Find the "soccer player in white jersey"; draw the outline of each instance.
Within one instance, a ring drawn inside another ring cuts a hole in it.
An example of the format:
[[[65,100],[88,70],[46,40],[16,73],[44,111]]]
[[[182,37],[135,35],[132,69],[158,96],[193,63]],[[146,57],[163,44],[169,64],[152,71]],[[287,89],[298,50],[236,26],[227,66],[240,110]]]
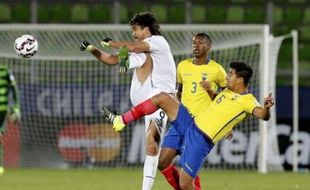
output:
[[[154,16],[149,12],[143,12],[135,15],[129,22],[132,29],[132,35],[136,41],[132,42],[124,42],[111,40],[111,38],[107,38],[101,42],[102,45],[121,49],[125,47],[131,52],[137,53],[146,53],[146,62],[149,62],[148,56],[150,56],[152,64],[152,68],[150,73],[142,86],[138,79],[140,77],[146,74],[136,69],[132,82],[131,93],[131,99],[133,104],[139,103],[161,92],[165,92],[171,94],[175,93],[176,81],[176,72],[175,63],[168,43],[164,37],[160,34],[160,27]],[[157,110],[159,111],[145,118],[146,134],[147,145],[146,152],[147,153],[144,165],[143,180],[142,190],[150,190],[153,185],[158,163],[159,147],[162,134],[165,130],[167,118],[166,114],[161,110]],[[129,57],[129,64],[123,64],[123,60],[126,59],[122,52],[119,61],[116,56],[109,56],[88,43],[84,41],[81,45],[81,49],[85,49],[89,51],[100,60],[107,59],[113,62],[120,62],[121,66],[127,69],[131,63],[131,59],[138,59],[145,60],[141,54],[135,54]],[[141,97],[141,89],[145,92],[143,97]],[[102,62],[108,62],[106,60]]]

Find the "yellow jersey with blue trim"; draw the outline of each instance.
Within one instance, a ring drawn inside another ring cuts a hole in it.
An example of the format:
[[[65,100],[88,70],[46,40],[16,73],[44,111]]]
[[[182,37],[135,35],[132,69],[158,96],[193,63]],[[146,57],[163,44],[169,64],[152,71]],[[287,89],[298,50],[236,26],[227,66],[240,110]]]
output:
[[[245,119],[248,115],[252,114],[256,107],[261,107],[256,98],[251,94],[240,94],[230,91],[227,88],[217,95],[215,99],[211,102],[209,106],[208,106],[194,118],[196,124],[198,128],[202,131],[215,143],[222,139],[228,132],[232,130],[232,128]]]
[[[207,92],[200,86],[200,82],[203,80],[209,81],[213,90],[216,91],[218,90],[218,87],[226,87],[226,73],[223,67],[212,59],[209,60],[208,63],[201,65],[197,65],[193,64],[193,58],[189,58],[180,62],[177,68],[177,81],[183,85],[182,90],[182,94],[181,101],[183,104],[189,111],[195,117],[202,109],[210,104],[212,100],[210,98]]]

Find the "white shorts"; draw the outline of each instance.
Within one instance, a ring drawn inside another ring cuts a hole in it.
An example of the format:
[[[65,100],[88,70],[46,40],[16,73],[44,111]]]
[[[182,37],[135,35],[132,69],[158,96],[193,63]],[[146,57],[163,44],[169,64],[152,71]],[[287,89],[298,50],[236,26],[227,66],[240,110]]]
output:
[[[153,88],[151,83],[150,76],[147,79],[143,84],[139,83],[134,73],[133,79],[132,80],[130,98],[133,105],[135,106],[144,101],[161,92],[162,92],[162,90],[154,88]],[[147,133],[150,123],[152,120],[156,125],[157,129],[161,139],[166,130],[166,126],[168,118],[165,112],[161,109],[157,110],[157,111],[150,115],[145,116],[145,132]]]
[[[152,120],[155,123],[157,130],[160,136],[160,138],[161,140],[166,131],[167,122],[168,118],[166,113],[161,109],[157,110],[157,111],[150,115],[145,116],[145,131],[146,135],[151,122]]]
[[[142,84],[137,78],[137,74],[135,69],[134,71],[131,83],[130,95],[131,103],[135,106],[144,101],[161,92],[166,91],[162,89],[160,89],[154,88],[151,78],[152,74],[149,75],[146,80]],[[161,109],[159,109],[154,113],[150,115],[145,116],[145,131],[147,134],[147,131],[152,120],[154,122],[156,126],[161,139],[166,130],[166,126],[168,118],[165,112]],[[143,53],[138,54],[132,53],[130,56],[130,68],[136,68],[140,67],[144,63],[146,59],[146,55]],[[170,90],[165,90],[167,91],[171,90],[168,88],[166,88]]]

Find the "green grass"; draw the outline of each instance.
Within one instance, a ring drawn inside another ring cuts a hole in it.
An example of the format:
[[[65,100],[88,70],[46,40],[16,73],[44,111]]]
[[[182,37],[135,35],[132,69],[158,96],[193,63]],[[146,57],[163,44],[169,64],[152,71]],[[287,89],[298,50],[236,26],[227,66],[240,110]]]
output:
[[[0,189],[7,190],[136,190],[141,189],[141,182],[142,168],[130,169],[124,168],[109,169],[103,168],[101,169],[94,169],[90,170],[86,169],[71,169],[67,170],[45,169],[7,169],[4,174],[0,177]],[[208,171],[204,169],[200,173],[203,189],[210,190],[214,189],[227,190],[310,190],[310,177],[309,173],[299,173],[295,174],[290,172],[276,173],[271,173],[264,175],[256,172],[234,171]],[[158,173],[153,190],[157,190],[172,189],[166,182],[160,173]]]

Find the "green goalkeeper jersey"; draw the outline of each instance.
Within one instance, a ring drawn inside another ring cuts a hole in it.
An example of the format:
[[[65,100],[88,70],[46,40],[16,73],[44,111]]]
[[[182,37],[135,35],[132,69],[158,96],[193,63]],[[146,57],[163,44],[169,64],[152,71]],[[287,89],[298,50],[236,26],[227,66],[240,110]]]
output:
[[[17,91],[14,76],[9,72],[8,68],[2,66],[2,68],[0,65],[0,112],[5,112],[8,110],[8,106],[9,94],[10,90],[12,90],[14,103],[14,107],[18,107],[19,103],[18,105]]]

